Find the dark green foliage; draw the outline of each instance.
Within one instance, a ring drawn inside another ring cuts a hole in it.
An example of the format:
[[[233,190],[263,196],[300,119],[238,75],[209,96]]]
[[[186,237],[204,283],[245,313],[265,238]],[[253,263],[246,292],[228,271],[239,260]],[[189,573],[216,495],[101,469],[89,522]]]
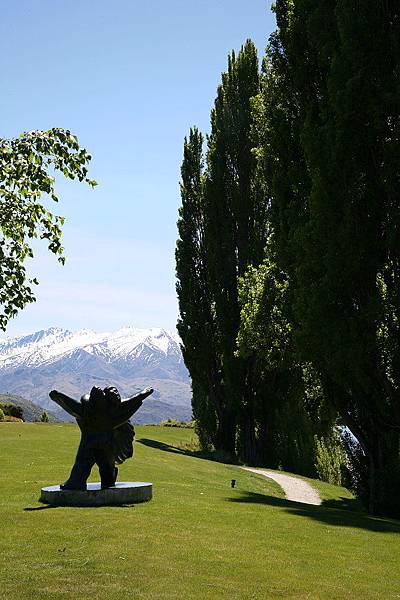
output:
[[[180,315],[177,328],[183,342],[182,350],[185,363],[191,374],[193,395],[192,404],[194,418],[199,425],[200,440],[203,447],[207,448],[213,443],[216,427],[216,411],[219,401],[218,373],[221,367],[215,346],[215,318],[212,311],[211,294],[208,283],[206,260],[204,210],[204,183],[202,150],[203,144],[203,135],[196,129],[192,129],[184,147],[184,156],[181,172],[181,193],[182,205],[179,211],[178,231],[179,235],[176,251],[177,292],[179,301]]]
[[[254,371],[258,381],[258,389],[253,402],[256,427],[256,438],[261,464],[266,464],[272,467],[295,471],[300,459],[307,463],[306,457],[299,457],[301,443],[294,442],[295,434],[291,427],[293,411],[288,409],[289,399],[297,398],[301,379],[301,373],[294,359],[290,327],[285,311],[288,288],[288,281],[286,276],[278,271],[275,265],[268,259],[258,268],[250,267],[241,281],[239,298],[241,307],[241,323],[238,336],[238,354],[243,357],[252,358]],[[294,420],[296,429],[300,426],[297,414]]]
[[[14,317],[26,304],[35,300],[31,285],[37,283],[36,279],[27,279],[24,263],[27,258],[33,257],[33,251],[29,240],[35,238],[48,239],[48,250],[57,255],[60,262],[64,263],[63,249],[61,245],[61,228],[65,219],[50,212],[40,201],[43,193],[57,203],[58,199],[54,186],[54,179],[50,174],[51,170],[59,171],[66,177],[86,182],[93,187],[97,183],[87,178],[87,166],[92,156],[79,146],[77,138],[68,131],[54,128],[48,131],[33,131],[22,135],[16,139],[0,139],[0,310],[0,329],[5,329],[10,318]]]
[[[394,3],[360,2],[336,0],[278,0],[275,7],[278,29],[271,37],[264,62],[261,90],[254,48],[248,43],[237,58],[231,55],[212,113],[206,168],[201,180],[204,279],[208,295],[208,321],[212,324],[211,349],[217,366],[211,380],[221,393],[217,401],[209,392],[210,380],[200,376],[193,386],[200,435],[221,449],[236,450],[248,463],[260,458],[293,470],[317,468],[323,478],[338,481],[343,465],[341,442],[333,428],[337,415],[359,442],[346,444],[349,460],[348,474],[362,497],[369,497],[369,509],[376,513],[400,515],[400,247],[399,243],[400,199],[398,168],[400,160],[400,8]]]
[[[257,164],[253,151],[252,135],[254,130],[252,111],[252,99],[260,92],[260,79],[257,52],[252,42],[248,41],[236,57],[234,53],[229,57],[227,72],[222,75],[222,80],[211,116],[211,134],[208,140],[206,189],[205,193],[206,235],[208,258],[208,271],[218,332],[218,350],[221,357],[221,383],[224,390],[225,404],[219,418],[219,449],[234,453],[237,426],[239,430],[239,453],[246,462],[256,462],[254,399],[257,386],[252,358],[243,358],[236,355],[236,340],[240,324],[240,312],[238,286],[239,279],[250,265],[257,265],[261,262],[266,241],[266,218],[264,206],[259,203],[259,184],[256,171]]]
[[[345,471],[346,459],[346,455],[344,445],[342,439],[342,432],[335,428],[330,435],[323,438],[315,437],[315,454],[316,458],[315,465],[319,478],[323,481],[336,485],[344,485],[343,476]]]
[[[336,415],[328,408],[316,373],[310,364],[302,364],[298,359],[290,321],[290,289],[288,276],[279,270],[271,258],[266,258],[259,268],[249,268],[240,285],[241,323],[238,338],[238,352],[243,356],[251,356],[259,384],[254,403],[258,451],[262,464],[315,477],[317,456],[315,438],[319,439],[322,444],[331,445],[332,429]],[[271,254],[271,244],[266,246],[266,255]]]
[[[183,428],[190,429],[194,429],[195,425],[193,421],[188,422],[178,421],[175,419],[169,418],[169,419],[162,421],[161,420],[160,426],[166,427]]]
[[[5,415],[14,417],[20,419],[24,420],[23,410],[21,406],[16,405],[12,403],[2,403],[1,402],[0,407]]]
[[[40,421],[43,422],[47,422],[45,423],[49,422],[49,417],[46,411],[43,411],[42,416],[41,414]]]
[[[206,165],[203,165],[202,136],[195,128],[185,142],[181,184],[182,204],[178,226],[180,237],[177,246],[177,286],[181,317],[177,327],[183,342],[183,353],[193,381],[193,412],[201,445],[205,449],[213,448],[250,463],[261,463],[315,476],[315,435],[324,436],[330,433],[334,418],[332,411],[327,411],[317,384],[312,391],[308,380],[318,378],[309,365],[306,369],[296,356],[290,321],[288,276],[272,262],[269,219],[271,207],[270,194],[272,183],[266,165],[274,159],[264,148],[267,103],[261,93],[257,55],[253,43],[247,42],[238,55],[229,57],[228,70],[223,76],[212,113]],[[266,261],[257,269],[266,254]],[[321,417],[324,410],[330,417]]]
[[[260,191],[256,171],[257,164],[252,148],[251,136],[253,131],[252,100],[260,91],[260,81],[257,51],[249,40],[236,56],[233,52],[228,61],[228,71],[222,75],[222,79],[211,115],[211,133],[208,139],[207,164],[203,172],[202,135],[194,129],[186,141],[182,169],[182,204],[178,226],[180,238],[177,245],[177,285],[181,317],[177,327],[183,341],[183,354],[193,380],[193,413],[198,424],[200,441],[204,447],[211,446],[228,453],[235,455],[237,425],[247,442],[242,446],[246,459],[254,460],[254,386],[252,362],[235,355],[236,341],[240,320],[240,311],[238,299],[238,280],[249,264],[258,264],[262,259],[266,236],[265,207],[258,202]]]
[[[268,119],[264,129],[265,146],[277,159],[272,166],[273,196],[271,215],[274,232],[275,256],[290,278],[296,342],[304,360],[311,361],[320,375],[326,397],[358,440],[368,463],[369,509],[377,513],[400,515],[400,402],[399,335],[398,302],[400,287],[398,228],[400,217],[398,166],[399,162],[400,106],[400,8],[394,3],[299,0],[295,2],[278,0],[276,7],[278,34],[272,37],[265,66],[265,99]]]

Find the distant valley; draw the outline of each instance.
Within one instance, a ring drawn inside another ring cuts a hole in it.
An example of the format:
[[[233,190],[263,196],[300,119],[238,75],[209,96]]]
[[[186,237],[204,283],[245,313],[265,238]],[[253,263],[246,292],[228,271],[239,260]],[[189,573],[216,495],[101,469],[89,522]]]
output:
[[[58,328],[51,328],[30,335],[0,340],[0,393],[15,394],[26,398],[44,409],[50,410],[60,419],[71,420],[70,416],[50,400],[48,394],[51,389],[57,389],[77,399],[83,394],[88,393],[93,385],[101,386],[116,385],[123,397],[127,397],[150,385],[155,391],[144,403],[133,419],[138,423],[157,422],[169,418],[186,421],[191,419],[191,392],[190,379],[181,354],[179,338],[176,333],[157,328],[147,329],[125,327],[115,332],[99,333],[88,330],[73,332]]]

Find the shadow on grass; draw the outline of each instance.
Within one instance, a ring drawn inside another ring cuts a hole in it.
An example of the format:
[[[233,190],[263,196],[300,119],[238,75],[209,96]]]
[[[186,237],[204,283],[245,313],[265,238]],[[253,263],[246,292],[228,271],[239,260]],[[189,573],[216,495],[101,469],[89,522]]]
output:
[[[357,501],[345,498],[338,500],[326,500],[319,506],[301,503],[252,492],[241,492],[241,496],[228,498],[227,501],[237,503],[243,503],[262,504],[280,508],[291,514],[312,519],[333,526],[350,527],[363,529],[375,532],[386,533],[400,533],[400,521],[390,519],[371,516],[363,512],[355,512],[357,507]]]
[[[229,454],[215,451],[211,452],[199,451],[201,450],[196,451],[190,450],[183,447],[182,448],[147,438],[141,438],[136,440],[136,442],[152,448],[176,454],[188,456],[205,460],[209,460],[229,464],[240,464],[235,460]]]
[[[58,506],[52,505],[41,505],[43,506],[35,507],[26,507],[23,509],[25,513],[26,512],[31,512],[44,510],[49,509],[59,508]]]
[[[46,504],[41,506],[35,507],[26,507],[22,510],[25,512],[31,512],[44,510],[48,509],[67,508],[79,509],[84,508],[92,510],[92,509],[109,508],[134,508],[137,504],[126,504],[92,505],[50,505]]]

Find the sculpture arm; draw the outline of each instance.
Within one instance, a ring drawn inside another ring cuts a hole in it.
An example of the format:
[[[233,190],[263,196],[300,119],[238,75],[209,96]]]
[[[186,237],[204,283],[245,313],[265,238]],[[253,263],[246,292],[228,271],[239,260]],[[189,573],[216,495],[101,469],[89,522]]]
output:
[[[81,403],[66,395],[62,393],[55,390],[52,390],[49,394],[50,398],[55,402],[62,408],[67,412],[76,418],[83,416],[83,411]]]
[[[118,425],[126,421],[139,409],[142,404],[143,400],[148,396],[153,393],[154,390],[151,388],[147,388],[138,394],[130,398],[122,400],[122,401],[118,408],[117,413],[117,417]]]

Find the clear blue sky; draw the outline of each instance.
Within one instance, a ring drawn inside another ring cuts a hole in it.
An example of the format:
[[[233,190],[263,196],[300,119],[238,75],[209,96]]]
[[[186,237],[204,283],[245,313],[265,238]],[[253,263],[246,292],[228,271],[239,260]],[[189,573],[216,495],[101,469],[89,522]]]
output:
[[[19,0],[3,5],[0,32],[2,84],[0,102],[2,125],[0,137],[14,137],[27,130],[62,127],[70,129],[93,156],[90,174],[100,184],[95,190],[58,178],[57,186],[62,203],[52,206],[66,218],[64,234],[67,262],[63,268],[41,243],[30,272],[38,277],[41,285],[36,288],[37,303],[26,308],[9,326],[7,334],[14,335],[54,326],[76,329],[112,330],[123,325],[175,327],[177,317],[174,253],[183,139],[192,124],[206,132],[209,128],[209,115],[222,72],[226,68],[227,54],[251,37],[262,56],[269,34],[276,27],[269,3],[264,0],[152,0],[95,0]]]

